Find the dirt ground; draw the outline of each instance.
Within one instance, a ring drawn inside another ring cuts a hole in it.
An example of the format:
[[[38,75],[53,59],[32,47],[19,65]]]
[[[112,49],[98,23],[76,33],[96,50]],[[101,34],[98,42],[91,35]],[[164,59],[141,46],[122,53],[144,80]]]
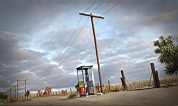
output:
[[[67,96],[54,96],[48,97],[32,98],[32,101],[22,102],[13,103],[4,105],[10,106],[23,105],[21,106],[28,105],[32,105],[51,106],[55,105],[62,106],[69,106],[67,105],[74,106],[79,106],[83,105],[88,106],[98,106],[103,105],[101,106],[109,105],[107,106],[120,105],[140,105],[159,106],[178,106],[178,86],[172,86],[174,87],[164,88],[157,88],[144,90],[130,91],[125,91],[113,92],[97,96],[84,97],[80,98],[79,97],[72,99],[67,99]]]

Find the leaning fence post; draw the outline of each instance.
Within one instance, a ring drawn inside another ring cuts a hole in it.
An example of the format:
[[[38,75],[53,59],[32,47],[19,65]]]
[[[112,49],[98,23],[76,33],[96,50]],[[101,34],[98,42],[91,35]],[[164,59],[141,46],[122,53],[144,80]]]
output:
[[[156,87],[159,88],[160,87],[160,83],[158,73],[157,69],[155,73],[155,74],[157,85]]]
[[[124,90],[127,90],[126,81],[125,77],[124,72],[125,71],[121,70],[122,79],[120,80],[122,81]]]
[[[120,77],[122,84],[123,89],[124,91],[124,86],[123,79],[124,78]]]
[[[153,81],[156,88],[157,86],[156,75],[155,72],[156,74],[155,69],[154,63],[150,63],[153,76]]]

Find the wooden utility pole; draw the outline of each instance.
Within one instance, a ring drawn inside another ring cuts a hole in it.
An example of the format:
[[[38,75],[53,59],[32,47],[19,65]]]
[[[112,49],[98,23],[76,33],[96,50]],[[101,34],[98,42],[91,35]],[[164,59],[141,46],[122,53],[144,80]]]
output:
[[[102,78],[100,68],[100,64],[98,52],[98,48],[96,39],[96,35],[95,30],[93,17],[98,18],[104,19],[104,17],[100,16],[92,15],[92,13],[88,14],[83,13],[79,13],[80,15],[89,16],[91,17],[91,20],[93,32],[94,38],[95,48],[97,60],[98,70],[99,77],[100,83],[101,92],[103,93],[102,80]]]

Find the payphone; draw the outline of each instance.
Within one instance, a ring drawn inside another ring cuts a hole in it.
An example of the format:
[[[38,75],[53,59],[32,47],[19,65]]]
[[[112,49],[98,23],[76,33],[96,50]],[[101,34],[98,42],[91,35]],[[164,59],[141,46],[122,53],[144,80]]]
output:
[[[96,90],[94,76],[93,65],[89,65],[91,66],[81,66],[76,68],[77,70],[77,75],[79,87],[80,97],[83,96],[87,97],[85,96],[90,95],[96,95]],[[82,74],[82,79],[84,80],[80,81],[79,79],[79,72],[82,72],[81,76]]]

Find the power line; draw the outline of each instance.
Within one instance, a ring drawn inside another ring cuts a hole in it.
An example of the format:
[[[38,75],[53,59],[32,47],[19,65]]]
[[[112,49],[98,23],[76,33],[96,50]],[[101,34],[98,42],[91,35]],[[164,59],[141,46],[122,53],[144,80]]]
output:
[[[63,64],[69,57],[76,49],[77,51],[77,49],[83,42],[88,36],[89,34],[92,30],[91,28],[90,30],[83,40],[82,39],[82,43],[81,41],[80,44],[67,56],[68,57],[64,59],[64,62],[63,60],[59,66]],[[98,23],[99,19],[98,19],[95,24],[96,25]]]
[[[96,0],[84,11],[85,13],[96,1]]]
[[[92,27],[85,37],[80,43],[79,45],[78,43],[78,45],[66,58],[61,62],[59,66],[63,64],[71,55],[75,52],[84,41],[88,36],[92,30]],[[96,20],[95,24],[96,26],[99,20],[98,18],[97,21]]]
[[[79,24],[82,18],[82,16],[81,16],[77,24],[77,25],[74,30],[72,34],[67,42],[62,50],[58,55],[53,61],[54,61],[58,60],[56,59],[59,58],[59,57],[66,47],[71,39]],[[53,67],[52,65],[50,68],[46,68],[45,71],[48,70]]]
[[[72,37],[78,26],[82,18],[81,16],[77,24],[77,25],[74,30],[72,34],[67,42],[62,50],[63,52],[64,49],[64,47],[65,49],[67,45]],[[62,52],[60,52],[60,53],[55,60],[57,59]]]
[[[118,2],[110,8],[105,12],[101,15],[103,15],[107,13],[108,12],[117,5],[121,2],[121,0]]]
[[[66,52],[62,54],[65,54],[73,44],[77,38],[80,34],[84,27],[89,18],[88,17],[80,31],[73,41],[69,47],[66,51]],[[62,55],[60,59],[59,60],[61,59],[63,55]]]
[[[104,0],[102,1],[103,2],[99,4],[91,13],[101,6],[104,2]]]
[[[59,62],[62,58],[63,56],[69,49],[75,41],[81,32],[87,22],[89,18],[90,17],[88,17],[81,29],[80,31],[71,44],[67,49],[62,55],[58,61]],[[46,74],[48,72],[46,71],[47,69],[45,70],[46,72],[43,72]],[[53,67],[52,65],[50,68],[49,67],[48,70]],[[59,66],[60,66],[60,65],[59,64]]]
[[[76,30],[76,29],[78,26],[81,20],[82,16],[81,16],[77,24],[77,25],[74,30],[72,34],[67,42],[62,50],[58,55],[53,61],[56,61],[59,57],[68,44],[71,39],[73,35]],[[90,7],[91,9],[91,6],[97,1],[95,0],[85,11],[87,11]],[[48,70],[53,67],[52,65],[50,68],[46,68],[45,71]],[[61,56],[61,58],[62,58],[62,57]],[[60,60],[60,59],[59,58],[59,60]]]

